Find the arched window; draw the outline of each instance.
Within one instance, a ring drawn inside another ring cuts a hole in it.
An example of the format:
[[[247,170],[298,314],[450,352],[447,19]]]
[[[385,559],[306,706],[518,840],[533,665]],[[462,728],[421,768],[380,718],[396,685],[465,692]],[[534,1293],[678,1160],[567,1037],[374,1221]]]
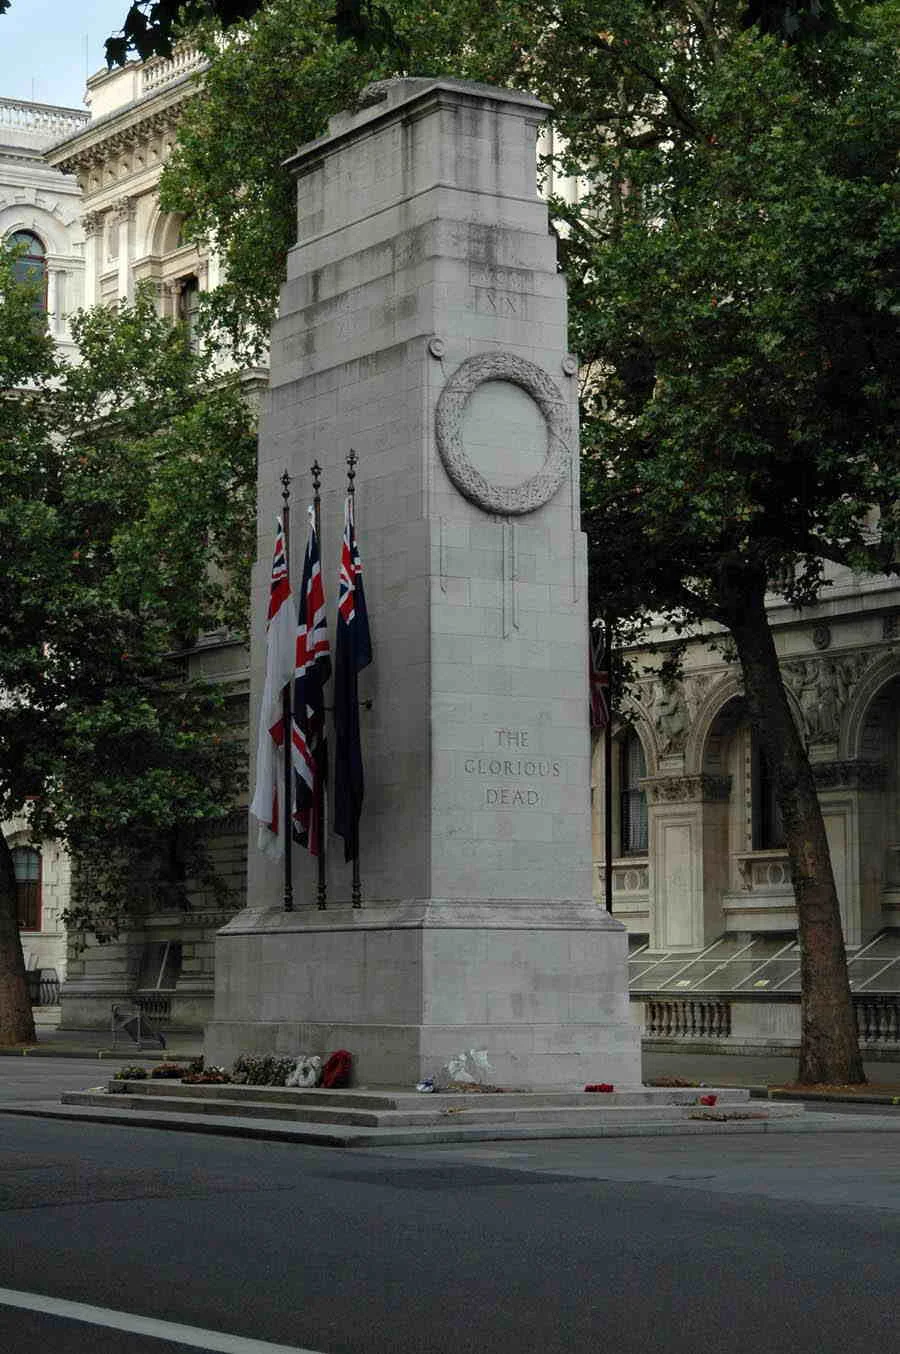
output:
[[[621,741],[620,760],[620,798],[621,854],[642,854],[648,851],[648,824],[646,795],[639,782],[646,776],[646,764],[643,749],[636,732],[631,728]]]
[[[30,846],[17,846],[12,849],[13,865],[15,878],[18,921],[19,929],[27,931],[40,931],[41,924],[41,856],[39,851]]]
[[[45,246],[38,236],[31,231],[16,231],[6,239],[7,245],[25,250],[13,263],[13,275],[17,280],[38,286],[40,290],[36,308],[42,312],[46,312],[47,300],[47,271]]]

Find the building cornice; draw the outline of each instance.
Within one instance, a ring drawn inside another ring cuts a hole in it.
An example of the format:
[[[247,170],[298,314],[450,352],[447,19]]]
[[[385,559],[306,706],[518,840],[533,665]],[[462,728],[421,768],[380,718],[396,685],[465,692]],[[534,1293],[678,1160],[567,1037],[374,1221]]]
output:
[[[45,163],[71,174],[84,174],[118,154],[126,153],[140,143],[174,129],[179,121],[181,104],[199,90],[197,77],[207,68],[206,62],[166,85],[91,122],[88,127],[48,148],[44,154]]]

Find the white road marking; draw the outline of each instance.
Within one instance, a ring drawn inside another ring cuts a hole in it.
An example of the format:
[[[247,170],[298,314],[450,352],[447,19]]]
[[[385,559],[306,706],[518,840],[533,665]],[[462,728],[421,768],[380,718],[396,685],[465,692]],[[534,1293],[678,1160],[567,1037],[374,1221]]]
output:
[[[36,1294],[0,1288],[0,1304],[103,1327],[111,1328],[224,1354],[321,1354],[318,1352],[190,1326]]]

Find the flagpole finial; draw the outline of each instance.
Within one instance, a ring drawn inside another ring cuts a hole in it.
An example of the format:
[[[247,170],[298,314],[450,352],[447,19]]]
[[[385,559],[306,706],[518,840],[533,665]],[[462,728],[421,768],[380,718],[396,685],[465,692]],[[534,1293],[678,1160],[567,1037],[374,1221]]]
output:
[[[359,459],[355,451],[351,448],[350,452],[346,459],[348,470],[348,493],[352,496],[355,492],[356,465]]]
[[[290,498],[290,493],[291,477],[286,468],[281,478],[282,490],[282,496],[283,502],[286,508]]]
[[[311,467],[311,471],[313,484],[314,496],[319,497],[321,488],[322,468],[317,459]]]

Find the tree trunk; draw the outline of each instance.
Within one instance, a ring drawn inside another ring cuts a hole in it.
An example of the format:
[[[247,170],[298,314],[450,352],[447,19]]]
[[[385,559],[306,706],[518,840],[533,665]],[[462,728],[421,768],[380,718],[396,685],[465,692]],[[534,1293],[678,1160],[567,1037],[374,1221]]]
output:
[[[806,749],[789,706],[764,603],[766,580],[764,570],[737,558],[724,566],[720,575],[719,601],[738,650],[750,719],[768,763],[782,815],[798,915],[801,962],[801,1045],[799,1081],[805,1083],[859,1083],[864,1081],[839,908],[823,818]]]
[[[28,995],[24,959],[18,923],[15,880],[12,854],[5,838],[0,832],[0,1045],[36,1042],[35,1029],[32,1010]]]

